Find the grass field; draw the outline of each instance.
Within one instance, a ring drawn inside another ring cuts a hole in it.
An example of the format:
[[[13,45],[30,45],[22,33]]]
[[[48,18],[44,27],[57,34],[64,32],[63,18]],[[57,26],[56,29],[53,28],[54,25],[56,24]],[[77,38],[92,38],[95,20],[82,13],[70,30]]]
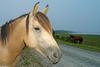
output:
[[[88,45],[82,44],[78,44],[67,42],[57,39],[58,43],[70,46],[72,46],[83,49],[91,51],[100,52],[100,47]]]
[[[100,47],[100,35],[82,35],[84,39],[84,44],[92,46]]]
[[[69,37],[69,36],[71,33],[66,32],[68,33],[64,32],[55,32],[55,36],[56,40],[60,43],[62,43],[66,45],[74,46],[80,48],[92,51],[100,52],[100,35],[95,35],[81,34],[72,34],[75,35],[79,35],[83,37],[83,43],[81,44],[76,43],[72,43],[68,41],[65,40]],[[56,37],[56,35],[57,35],[57,36]]]

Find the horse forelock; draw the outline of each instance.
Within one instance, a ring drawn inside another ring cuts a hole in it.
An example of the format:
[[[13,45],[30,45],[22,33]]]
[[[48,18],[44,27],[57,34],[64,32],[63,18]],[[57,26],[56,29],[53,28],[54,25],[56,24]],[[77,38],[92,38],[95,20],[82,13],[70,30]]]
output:
[[[52,33],[52,28],[49,20],[47,16],[41,12],[37,12],[36,17],[41,26],[47,31],[47,32]]]

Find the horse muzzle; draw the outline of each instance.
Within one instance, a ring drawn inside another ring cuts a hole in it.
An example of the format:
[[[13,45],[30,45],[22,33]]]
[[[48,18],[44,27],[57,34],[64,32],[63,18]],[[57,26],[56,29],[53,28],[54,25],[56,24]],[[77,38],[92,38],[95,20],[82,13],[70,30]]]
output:
[[[53,52],[52,53],[52,54],[48,56],[48,57],[52,64],[56,64],[60,61],[62,54],[61,55],[61,51],[62,50],[58,49]]]

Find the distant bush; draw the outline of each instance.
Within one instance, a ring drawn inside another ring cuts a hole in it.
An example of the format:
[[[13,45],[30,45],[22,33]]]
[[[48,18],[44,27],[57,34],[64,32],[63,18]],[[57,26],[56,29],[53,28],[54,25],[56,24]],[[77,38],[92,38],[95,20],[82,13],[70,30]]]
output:
[[[68,37],[67,38],[67,34],[66,36],[64,35],[56,34],[54,35],[55,39],[59,39],[65,41],[66,41]]]

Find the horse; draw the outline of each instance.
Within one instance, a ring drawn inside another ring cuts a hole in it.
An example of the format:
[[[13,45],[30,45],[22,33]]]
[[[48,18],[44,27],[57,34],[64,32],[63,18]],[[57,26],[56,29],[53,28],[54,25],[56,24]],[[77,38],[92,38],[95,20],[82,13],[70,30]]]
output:
[[[79,43],[80,45],[83,41],[83,38],[81,36],[77,35],[76,36],[74,35],[70,35],[70,41],[74,43]]]
[[[26,47],[33,49],[39,53],[36,53],[44,57],[49,60],[52,64],[55,64],[59,62],[61,57],[61,51],[57,43],[54,38],[52,32],[53,34],[53,30],[52,25],[51,25],[49,20],[45,13],[38,11],[39,7],[39,3],[40,2],[36,3],[33,9],[33,10],[28,13],[22,15],[8,22],[0,27],[0,67],[15,67],[16,65],[16,64],[20,58],[19,57],[23,49]],[[44,7],[47,8],[49,7]]]

